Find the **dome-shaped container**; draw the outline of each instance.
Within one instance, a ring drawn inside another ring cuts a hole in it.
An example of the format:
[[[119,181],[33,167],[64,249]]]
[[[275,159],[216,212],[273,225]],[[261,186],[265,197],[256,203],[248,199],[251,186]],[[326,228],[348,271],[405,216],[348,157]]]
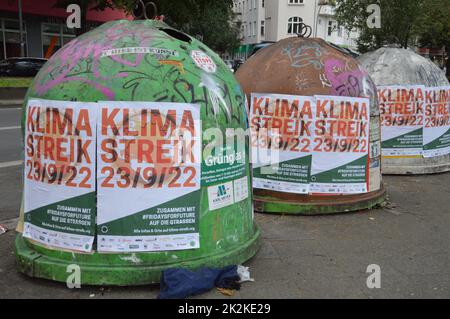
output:
[[[291,214],[322,214],[347,212],[370,208],[384,201],[385,190],[381,180],[379,147],[380,143],[379,112],[375,85],[367,74],[351,56],[342,52],[321,39],[314,39],[296,37],[284,39],[268,47],[261,50],[247,61],[238,69],[236,76],[250,102],[252,94],[258,93],[265,94],[278,94],[290,96],[305,96],[310,97],[319,95],[328,96],[367,97],[370,102],[370,161],[367,174],[368,182],[367,192],[355,194],[326,194],[314,192],[310,192],[303,194],[273,189],[254,188],[255,209],[261,212]],[[327,162],[333,161],[330,156]],[[327,161],[326,155],[322,158]]]
[[[444,87],[450,85],[443,71],[430,60],[417,54],[411,50],[398,48],[380,48],[378,50],[364,54],[358,57],[358,61],[368,72],[377,86],[413,86],[436,87]],[[383,174],[403,175],[414,174],[426,174],[446,172],[450,170],[450,154],[426,158],[420,155],[412,156],[382,156],[382,170]]]
[[[38,202],[50,202],[45,196],[63,198],[67,190],[48,185],[26,188],[22,209],[23,235],[19,234],[16,240],[16,252],[19,270],[31,276],[66,282],[68,265],[78,265],[81,269],[81,284],[108,285],[138,285],[158,282],[163,269],[179,267],[196,268],[202,266],[220,267],[244,262],[254,255],[258,248],[259,231],[254,223],[249,161],[245,146],[227,145],[227,157],[217,153],[202,153],[212,137],[201,134],[211,129],[224,135],[226,129],[247,129],[245,96],[234,76],[218,55],[197,40],[155,20],[129,21],[121,20],[107,23],[71,41],[54,54],[40,71],[28,91],[24,105],[24,131],[26,141],[32,125],[28,121],[41,114],[41,122],[49,113],[55,120],[54,108],[46,113],[32,108],[38,106],[73,106],[73,117],[81,113],[80,108],[97,119],[91,125],[97,125],[97,154],[91,154],[97,161],[97,175],[93,183],[97,185],[82,211],[77,211],[77,201],[53,201],[42,210]],[[152,138],[163,138],[181,131],[193,135],[199,138],[200,151],[192,147],[192,158],[200,155],[201,161],[195,169],[183,170],[190,162],[189,143],[180,150],[188,155],[172,170],[152,164],[151,155],[157,154],[170,162],[174,144],[152,144]],[[66,210],[87,214],[94,227],[86,229],[90,236],[85,240],[84,253],[66,248],[81,235],[70,230],[89,222],[76,220],[69,229],[62,220],[47,220],[46,213],[56,218],[68,214]],[[120,144],[123,149],[113,149],[122,141],[115,139],[122,134],[129,141],[139,135],[140,141]],[[56,116],[57,121],[45,127],[51,130],[68,124]],[[76,135],[87,126],[77,124]],[[198,129],[195,113],[201,121],[201,133]],[[64,174],[61,184],[68,185]],[[54,190],[44,193],[39,193],[40,189]],[[194,191],[187,190],[193,185],[198,188]],[[115,163],[103,170],[109,161]],[[108,191],[107,187],[112,188],[118,192]],[[89,250],[89,237],[93,246]],[[201,176],[195,170],[201,168]],[[53,167],[61,168],[60,162]]]

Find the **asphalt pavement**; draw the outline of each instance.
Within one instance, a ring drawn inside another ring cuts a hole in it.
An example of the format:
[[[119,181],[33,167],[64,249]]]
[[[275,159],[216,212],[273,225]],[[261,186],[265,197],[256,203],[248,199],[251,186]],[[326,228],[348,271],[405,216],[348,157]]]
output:
[[[389,193],[389,205],[385,208],[349,214],[316,217],[280,216],[256,214],[255,218],[262,231],[263,245],[256,257],[246,263],[255,282],[247,283],[232,297],[226,297],[214,290],[196,298],[450,298],[450,173],[428,176],[383,177]],[[13,250],[14,229],[0,236],[0,298],[155,298],[158,292],[158,285],[135,287],[93,287],[85,286],[80,289],[68,289],[64,284],[29,278],[16,272]],[[22,186],[22,169],[20,165],[22,147],[20,130],[16,127],[20,120],[20,109],[0,109],[0,223],[13,228],[19,211]],[[367,267],[373,264],[379,265],[381,270],[381,289],[369,289],[367,285]]]
[[[23,150],[20,126],[21,116],[22,112],[20,108],[12,107],[0,107],[0,196],[1,200],[0,205],[0,221],[16,218],[18,215],[18,208],[20,204],[22,188],[21,165]]]

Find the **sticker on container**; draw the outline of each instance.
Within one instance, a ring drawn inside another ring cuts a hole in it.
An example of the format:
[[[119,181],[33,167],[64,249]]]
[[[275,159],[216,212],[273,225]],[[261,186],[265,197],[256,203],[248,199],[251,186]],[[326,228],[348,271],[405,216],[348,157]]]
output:
[[[209,73],[215,73],[217,68],[216,64],[215,63],[211,58],[211,57],[202,51],[198,50],[195,50],[191,51],[191,57],[197,66],[203,70]]]
[[[179,53],[176,51],[163,48],[147,47],[125,47],[123,48],[118,48],[103,50],[101,54],[101,58],[106,57],[128,54],[150,54],[154,55],[158,57],[178,57]]]
[[[236,203],[248,198],[249,191],[248,190],[248,177],[246,176],[239,179],[234,180],[234,202]]]
[[[234,204],[234,196],[233,183],[231,180],[230,182],[208,187],[208,201],[210,210],[214,210],[228,206]]]
[[[25,133],[24,198],[24,227],[23,236],[49,246],[78,251],[91,252],[95,234],[96,199],[95,194],[96,135],[97,104],[93,103],[30,99],[26,108]]]

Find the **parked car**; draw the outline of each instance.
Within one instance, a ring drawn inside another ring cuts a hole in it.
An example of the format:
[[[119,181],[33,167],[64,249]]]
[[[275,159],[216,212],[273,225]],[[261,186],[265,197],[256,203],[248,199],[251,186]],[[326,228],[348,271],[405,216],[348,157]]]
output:
[[[32,77],[36,75],[40,69],[47,61],[47,59],[39,58],[9,58],[0,62],[0,76],[23,77]]]
[[[341,46],[333,43],[332,42],[328,42],[328,44],[345,54],[352,56],[353,58],[357,58],[360,54],[359,53],[352,50],[346,47]]]
[[[271,45],[276,42],[270,41],[264,41],[260,43],[255,45],[249,56],[249,57],[252,56],[258,52],[258,51]]]
[[[244,63],[244,60],[240,59],[237,59],[233,61],[233,68],[235,72],[237,71],[240,66]]]

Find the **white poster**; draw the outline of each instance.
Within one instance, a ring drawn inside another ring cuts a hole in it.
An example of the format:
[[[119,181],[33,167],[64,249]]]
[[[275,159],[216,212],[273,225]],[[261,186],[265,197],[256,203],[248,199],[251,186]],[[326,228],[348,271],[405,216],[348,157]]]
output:
[[[334,96],[315,96],[313,133],[314,137],[312,148],[313,153],[311,177],[311,193],[326,194],[356,194],[368,192],[369,159],[370,149],[369,141],[370,123],[370,101],[366,98],[340,97]]]
[[[380,106],[382,138],[382,156],[398,157],[421,156],[423,148],[423,135],[424,115],[423,111],[425,90],[425,86],[378,86],[378,97]]]
[[[423,156],[427,158],[450,154],[450,86],[444,87],[431,87],[426,89],[425,98],[425,107],[424,114],[425,118],[424,122],[423,141]]]
[[[312,153],[313,131],[312,127],[314,97],[273,94],[251,94],[250,118],[251,140],[253,171],[253,188],[300,194],[309,194]]]
[[[95,233],[95,222],[96,210],[95,201],[96,139],[96,127],[97,109],[95,103],[74,102],[36,99],[30,99],[27,104],[25,126],[24,201],[24,229],[23,236],[49,246],[85,252],[91,251]]]
[[[98,159],[97,177],[98,181],[97,196],[98,218],[97,216],[98,252],[159,251],[193,249],[199,248],[199,231],[201,164],[201,133],[200,110],[199,105],[176,103],[136,102],[106,102],[99,102],[98,145],[97,149]]]

